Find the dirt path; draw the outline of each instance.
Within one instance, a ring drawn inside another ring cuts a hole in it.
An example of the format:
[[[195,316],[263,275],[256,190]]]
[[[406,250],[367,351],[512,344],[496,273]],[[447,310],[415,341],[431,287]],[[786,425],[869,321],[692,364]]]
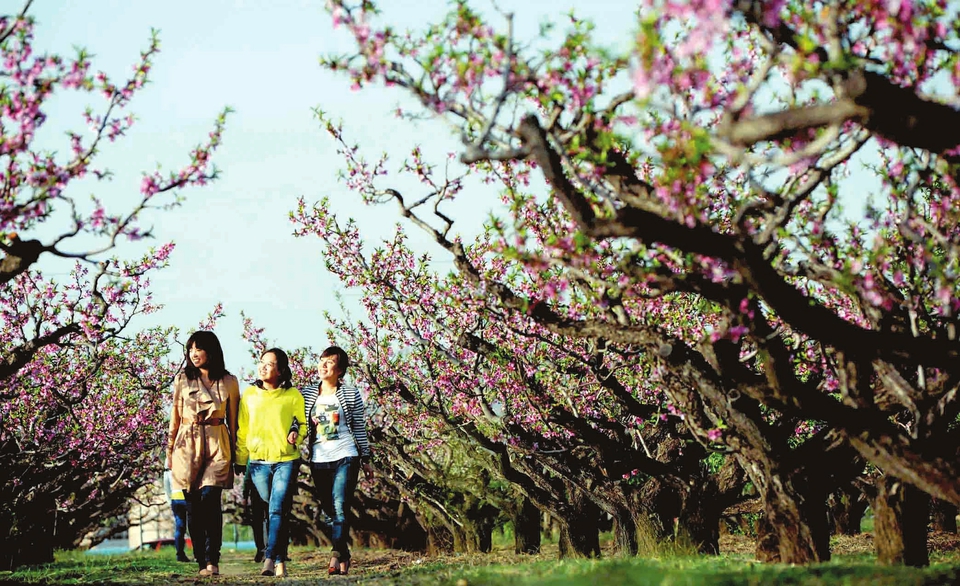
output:
[[[343,586],[361,582],[365,584],[392,584],[402,569],[422,565],[465,564],[469,565],[514,564],[546,559],[557,559],[556,546],[548,546],[543,553],[535,556],[521,556],[514,554],[512,550],[496,550],[488,554],[463,555],[455,554],[426,558],[423,554],[393,550],[356,550],[353,555],[353,565],[349,576],[327,576],[329,557],[327,550],[311,551],[296,547],[291,553],[291,561],[287,564],[288,578],[281,581],[284,585],[303,583],[315,584],[320,580]],[[254,563],[251,551],[235,552],[224,550],[220,565],[221,576],[206,578],[197,576],[193,565],[183,564],[183,572],[170,576],[173,582],[180,584],[214,583],[219,584],[274,584],[279,582],[275,577],[265,577],[258,575],[262,564]]]
[[[328,576],[326,568],[329,561],[327,550],[308,550],[296,547],[291,553],[292,560],[288,564],[288,579],[259,576],[260,565],[253,561],[251,552],[224,551],[220,566],[221,576],[210,578],[198,577],[193,566],[184,564],[182,573],[170,575],[170,583],[187,584],[282,584],[287,585],[314,584],[323,581],[342,586],[360,583],[380,585],[395,584],[402,570],[417,566],[460,565],[479,566],[495,564],[515,564],[541,560],[557,560],[557,545],[546,545],[539,555],[516,555],[511,548],[499,548],[488,554],[451,554],[427,558],[423,554],[393,550],[375,550],[361,549],[354,552],[353,566],[349,576]],[[852,537],[839,536],[833,540],[832,550],[835,555],[873,554],[874,549],[872,538],[868,533]],[[929,544],[931,552],[939,552],[960,561],[960,538],[955,534],[934,533],[930,535]],[[752,557],[755,545],[752,539],[739,536],[724,536],[721,540],[722,553]],[[607,557],[611,552],[605,551]]]

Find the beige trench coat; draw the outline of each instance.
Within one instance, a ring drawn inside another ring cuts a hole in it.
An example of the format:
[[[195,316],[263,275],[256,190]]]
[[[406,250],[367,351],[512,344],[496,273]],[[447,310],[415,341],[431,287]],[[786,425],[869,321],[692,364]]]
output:
[[[226,375],[209,390],[198,380],[188,380],[182,372],[176,377],[167,448],[167,465],[171,471],[171,490],[194,490],[207,486],[233,488],[233,473],[232,466],[235,447],[237,412],[239,401],[239,383],[234,375]]]

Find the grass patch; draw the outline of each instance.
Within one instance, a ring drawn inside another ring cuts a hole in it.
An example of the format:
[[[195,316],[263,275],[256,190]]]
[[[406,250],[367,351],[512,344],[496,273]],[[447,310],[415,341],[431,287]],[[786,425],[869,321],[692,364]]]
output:
[[[138,552],[114,555],[91,555],[80,552],[58,552],[54,563],[41,566],[21,568],[14,572],[0,572],[0,581],[9,584],[114,584],[169,583],[175,580],[187,565],[193,573],[197,567],[193,564],[183,564],[176,561],[173,553]]]
[[[781,584],[818,586],[833,585],[931,585],[960,583],[960,556],[953,546],[930,557],[935,563],[929,568],[884,567],[876,565],[865,551],[858,551],[852,542],[835,544],[846,552],[829,563],[803,567],[757,563],[741,552],[715,557],[688,555],[668,549],[642,557],[623,558],[609,557],[599,560],[556,560],[556,546],[545,547],[545,552],[535,556],[514,555],[511,548],[498,547],[491,554],[451,555],[427,558],[415,553],[386,550],[356,550],[354,570],[350,576],[328,578],[326,574],[327,552],[309,548],[292,548],[288,578],[280,582],[286,586],[316,584],[322,580],[334,585],[369,584],[379,586],[535,586],[580,586],[610,584],[630,586],[743,585]],[[137,552],[114,555],[91,555],[78,552],[57,553],[55,564],[0,573],[0,584],[78,584],[154,585],[167,584],[265,584],[276,580],[259,576],[259,565],[252,562],[252,552],[234,552],[225,547],[220,566],[222,575],[215,578],[199,578],[195,564],[176,562],[172,548],[158,552]],[[861,538],[858,543],[861,550],[867,541]]]
[[[804,585],[920,585],[953,584],[960,582],[960,568],[953,566],[927,568],[881,567],[871,564],[831,563],[805,567],[763,564],[718,558],[697,557],[663,560],[639,559],[587,560],[540,562],[510,566],[425,568],[416,573],[397,577],[393,584],[415,584],[425,586],[467,585],[472,586],[498,585],[511,586],[583,586],[599,584],[612,584],[628,586],[655,585],[686,586],[715,585],[720,586],[781,584]]]

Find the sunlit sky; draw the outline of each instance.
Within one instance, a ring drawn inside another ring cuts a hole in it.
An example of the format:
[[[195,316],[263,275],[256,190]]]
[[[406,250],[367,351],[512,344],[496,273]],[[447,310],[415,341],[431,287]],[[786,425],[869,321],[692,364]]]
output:
[[[311,203],[329,195],[339,216],[361,219],[366,240],[391,232],[398,219],[393,206],[366,208],[335,179],[342,164],[334,151],[335,145],[313,117],[315,106],[344,121],[349,135],[373,158],[386,149],[394,154],[393,170],[414,145],[421,145],[428,157],[438,160],[460,147],[444,125],[428,122],[415,126],[392,115],[403,94],[376,86],[356,93],[346,78],[321,69],[317,60],[325,53],[350,51],[350,39],[343,29],[334,30],[320,0],[209,0],[149,2],[144,0],[94,0],[87,2],[35,1],[31,11],[37,21],[36,50],[72,54],[72,47],[83,47],[93,54],[93,69],[124,80],[148,42],[151,28],[160,29],[161,51],[155,59],[149,86],[135,98],[130,109],[139,119],[126,138],[104,148],[98,161],[116,173],[111,183],[78,184],[70,194],[82,200],[93,192],[115,210],[137,199],[141,173],[158,167],[172,171],[188,162],[188,152],[205,138],[221,108],[232,107],[221,149],[214,156],[222,178],[207,187],[184,190],[185,204],[174,211],[150,213],[143,224],[154,226],[154,246],[171,240],[177,244],[169,266],[152,279],[153,298],[165,308],[147,323],[173,324],[188,333],[220,302],[227,313],[215,329],[225,349],[227,367],[236,373],[253,370],[249,347],[242,339],[241,310],[266,330],[267,337],[281,347],[311,346],[320,350],[327,342],[323,310],[339,313],[334,293],[344,288],[324,270],[318,238],[294,239],[289,214],[301,196]],[[574,5],[579,15],[593,18],[611,46],[628,46],[632,5],[611,0],[498,2],[499,8],[514,12],[517,36],[530,36],[544,18],[560,19]],[[80,114],[86,105],[101,106],[96,96],[59,95],[46,109],[50,120],[40,138],[64,151],[63,130],[82,127]],[[436,0],[384,2],[384,18],[398,28],[416,28],[440,19],[449,5]],[[478,195],[477,218],[484,217],[497,198]],[[69,268],[47,261],[41,269],[63,275]],[[410,230],[416,246],[427,243],[415,230]],[[16,11],[18,4],[3,0],[4,12]],[[488,11],[493,4],[482,1],[475,6]]]

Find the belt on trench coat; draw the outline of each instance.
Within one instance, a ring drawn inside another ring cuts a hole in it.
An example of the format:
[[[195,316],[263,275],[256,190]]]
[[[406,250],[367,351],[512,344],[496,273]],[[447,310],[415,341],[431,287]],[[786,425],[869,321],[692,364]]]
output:
[[[225,421],[223,418],[212,418],[204,420],[195,422],[196,425],[209,426],[217,426],[224,425]]]

